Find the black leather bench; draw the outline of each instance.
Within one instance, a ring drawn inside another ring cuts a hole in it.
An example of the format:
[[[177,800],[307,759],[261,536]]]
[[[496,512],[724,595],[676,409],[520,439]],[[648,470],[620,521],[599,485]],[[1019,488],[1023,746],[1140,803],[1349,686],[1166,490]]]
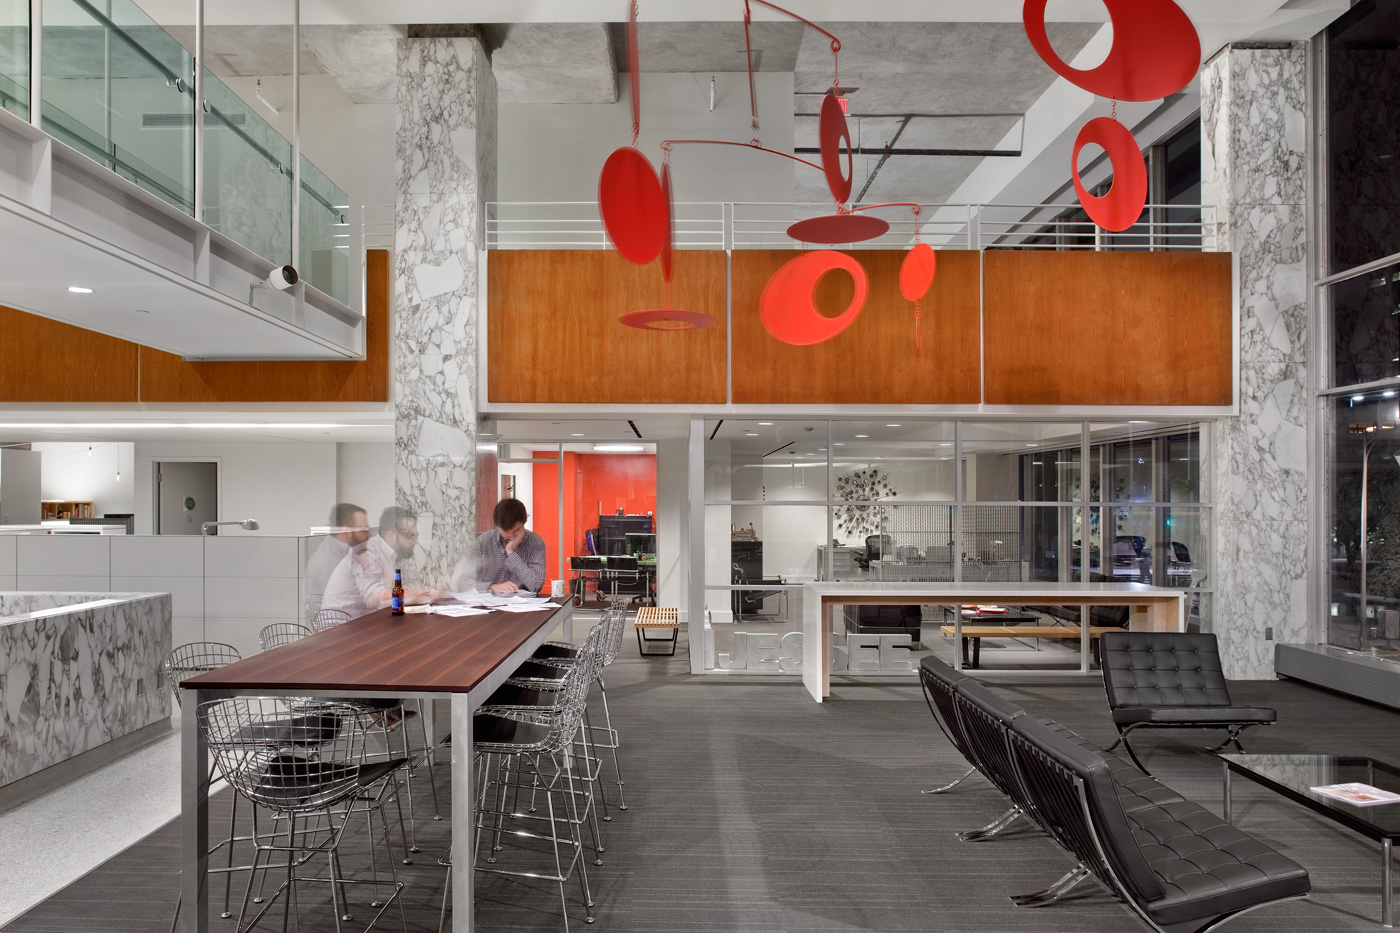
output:
[[[1054,903],[1092,874],[1152,928],[1190,924],[1189,929],[1202,933],[1247,910],[1306,895],[1311,885],[1305,869],[1128,763],[1054,722],[1036,718],[934,658],[925,657],[920,670],[928,701],[941,727],[970,763],[1012,801],[1012,810],[986,829],[960,835],[965,839],[989,838],[1022,814],[1032,820],[1073,857],[1076,866],[1043,891],[1011,898],[1018,906],[1035,907]]]

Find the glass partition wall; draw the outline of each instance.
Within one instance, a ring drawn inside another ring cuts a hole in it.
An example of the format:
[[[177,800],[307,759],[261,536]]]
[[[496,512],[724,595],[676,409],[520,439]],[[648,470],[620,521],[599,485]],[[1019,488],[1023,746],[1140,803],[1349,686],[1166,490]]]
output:
[[[715,657],[706,666],[743,669],[741,654],[757,634],[782,638],[801,629],[801,584],[817,580],[865,580],[922,582],[1122,580],[1191,589],[1188,625],[1194,630],[1209,630],[1211,504],[1201,468],[1205,433],[1199,424],[1067,422],[775,421],[709,420],[705,425],[705,608],[712,627]],[[952,652],[951,640],[939,632],[950,607],[923,607],[899,620],[882,619],[876,628],[908,631],[917,650]],[[1042,638],[1035,666],[1079,668],[1079,644]]]

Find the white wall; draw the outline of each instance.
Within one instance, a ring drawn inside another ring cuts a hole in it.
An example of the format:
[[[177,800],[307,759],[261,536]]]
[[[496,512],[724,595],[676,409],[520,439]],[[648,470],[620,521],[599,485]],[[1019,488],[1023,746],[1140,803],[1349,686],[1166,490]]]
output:
[[[664,439],[657,442],[657,599],[660,606],[685,607],[687,602],[689,556],[688,439]],[[681,608],[681,621],[686,622],[688,614],[685,608]]]
[[[501,201],[595,201],[601,167],[611,151],[630,142],[631,112],[628,79],[623,74],[617,103],[584,105],[502,104],[499,109],[498,196]],[[714,138],[743,142],[753,138],[746,74],[718,73],[716,110],[709,112],[710,74],[645,73],[642,79],[642,118],[638,146],[660,171],[662,138]],[[792,198],[794,162],[776,156],[723,146],[681,146],[673,151],[672,170],[675,201],[787,201]],[[794,76],[790,73],[755,74],[764,146],[791,153],[794,143]]]
[[[394,447],[392,442],[342,443],[336,445],[336,502],[352,502],[365,508],[372,525],[377,522],[384,508],[394,504]],[[329,511],[322,518],[328,517]]]
[[[324,525],[331,508],[338,499],[336,443],[222,443],[153,441],[136,443],[135,498],[136,534],[154,534],[154,462],[162,460],[202,460],[219,462],[219,520],[258,519],[262,531],[245,533],[237,529],[225,529],[231,534],[295,535],[308,533],[310,527]]]
[[[65,442],[37,442],[32,444],[32,449],[42,454],[42,498],[48,500],[93,501],[95,518],[106,513],[133,513],[135,506],[134,443],[128,442],[70,443]]]
[[[515,477],[515,497],[525,505],[529,517],[526,523],[527,528],[534,531],[533,480],[533,464],[523,463],[498,463],[497,492],[499,496],[499,477],[510,475]],[[512,445],[511,456],[531,456],[530,448],[524,445]]]

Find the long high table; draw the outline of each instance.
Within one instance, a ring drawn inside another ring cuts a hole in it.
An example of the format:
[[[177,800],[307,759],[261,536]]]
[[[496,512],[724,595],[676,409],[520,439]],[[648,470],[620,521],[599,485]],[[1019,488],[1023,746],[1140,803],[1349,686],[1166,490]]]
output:
[[[196,704],[240,695],[341,697],[451,698],[452,761],[451,766],[452,836],[459,846],[470,844],[473,820],[473,714],[483,701],[559,627],[572,640],[572,602],[530,613],[495,612],[489,615],[459,618],[428,614],[393,616],[386,609],[182,682],[182,929],[187,933],[208,933],[208,747],[197,727]],[[472,858],[464,852],[452,861],[453,931],[464,933],[473,928],[473,874]]]
[[[1131,583],[1019,583],[1012,582],[954,583],[931,583],[850,581],[805,583],[803,589],[803,682],[817,703],[830,696],[831,667],[831,611],[835,606],[877,604],[953,605],[974,604],[1091,606],[1095,605],[1130,606],[1130,629],[1136,631],[1184,631],[1186,590]],[[955,629],[961,630],[960,614],[955,615]]]

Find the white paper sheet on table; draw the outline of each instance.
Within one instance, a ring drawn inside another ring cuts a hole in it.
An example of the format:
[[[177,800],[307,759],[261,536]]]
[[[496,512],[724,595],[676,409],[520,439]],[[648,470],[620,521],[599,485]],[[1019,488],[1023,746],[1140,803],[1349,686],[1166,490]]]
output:
[[[519,613],[528,612],[536,612],[546,607],[542,605],[533,603],[523,603],[517,601],[509,604],[496,607],[497,611],[515,612]]]
[[[463,617],[490,614],[491,610],[487,609],[463,605],[445,605],[443,606],[433,606],[432,611],[437,614],[445,615],[451,617]]]

